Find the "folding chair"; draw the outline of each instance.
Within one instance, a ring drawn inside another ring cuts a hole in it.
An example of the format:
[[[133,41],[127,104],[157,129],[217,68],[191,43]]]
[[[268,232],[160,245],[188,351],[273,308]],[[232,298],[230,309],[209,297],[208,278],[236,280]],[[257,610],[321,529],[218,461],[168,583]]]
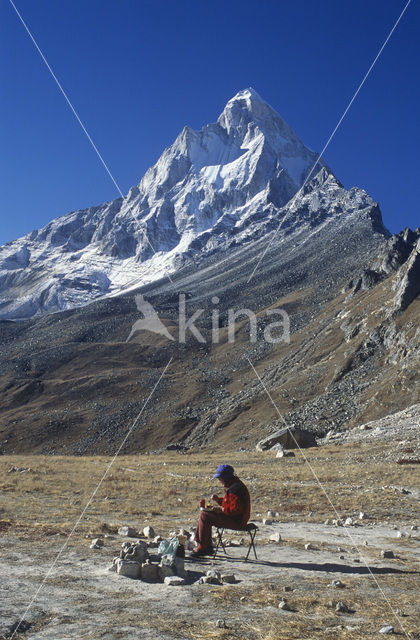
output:
[[[258,528],[254,523],[250,522],[242,529],[231,529],[235,531],[246,532],[250,535],[250,540],[247,552],[245,559],[245,563],[247,561],[252,548],[256,561],[257,557],[254,541]],[[215,560],[219,547],[221,546],[225,555],[228,556],[223,540],[224,528],[216,528],[217,542],[213,557]]]

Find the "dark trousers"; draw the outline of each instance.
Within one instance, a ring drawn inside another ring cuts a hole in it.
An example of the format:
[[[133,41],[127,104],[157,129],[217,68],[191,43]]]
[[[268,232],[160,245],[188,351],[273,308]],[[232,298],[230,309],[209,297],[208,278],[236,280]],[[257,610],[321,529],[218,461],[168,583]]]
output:
[[[240,525],[237,520],[222,513],[206,511],[202,511],[199,518],[198,525],[196,530],[195,539],[199,546],[199,548],[207,548],[212,546],[212,526],[213,526],[236,530],[240,529]]]

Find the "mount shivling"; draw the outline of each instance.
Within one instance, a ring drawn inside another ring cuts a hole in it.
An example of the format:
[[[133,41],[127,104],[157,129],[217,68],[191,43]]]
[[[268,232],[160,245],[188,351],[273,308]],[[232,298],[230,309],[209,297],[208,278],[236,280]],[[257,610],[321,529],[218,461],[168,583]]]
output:
[[[126,198],[64,215],[24,237],[0,247],[0,449],[3,453],[22,452],[77,454],[114,453],[172,356],[172,363],[126,443],[124,452],[204,446],[252,449],[259,440],[283,425],[249,362],[253,364],[287,424],[306,428],[318,434],[344,430],[402,409],[418,401],[420,354],[420,230],[405,229],[393,237],[384,226],[379,207],[362,188],[346,190],[318,154],[308,149],[284,121],[253,89],[246,89],[229,100],[217,121],[196,132],[187,126]],[[141,294],[154,308],[171,336],[177,336],[179,293],[186,295],[188,316],[205,309],[195,324],[207,341],[200,343],[190,334],[186,344],[148,331],[130,332],[139,317],[134,294]],[[284,308],[291,320],[291,343],[268,344],[263,337],[269,309]],[[247,317],[237,319],[234,343],[228,343],[228,309],[252,309],[258,316],[257,342],[250,342]],[[212,342],[212,314],[217,299],[219,343]]]

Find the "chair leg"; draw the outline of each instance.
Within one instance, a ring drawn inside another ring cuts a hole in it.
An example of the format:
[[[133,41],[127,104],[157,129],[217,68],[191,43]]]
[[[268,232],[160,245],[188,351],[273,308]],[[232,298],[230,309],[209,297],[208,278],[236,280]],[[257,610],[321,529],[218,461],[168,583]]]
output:
[[[216,528],[217,538],[217,543],[216,548],[214,552],[213,558],[215,558],[217,554],[219,547],[220,546],[221,546],[225,555],[227,556],[225,545],[224,545],[222,536],[224,532],[224,528]]]
[[[256,534],[256,530],[253,531],[249,531],[250,539],[250,541],[247,553],[245,558],[245,562],[247,561],[252,547],[256,561],[257,560],[257,556],[254,542]]]

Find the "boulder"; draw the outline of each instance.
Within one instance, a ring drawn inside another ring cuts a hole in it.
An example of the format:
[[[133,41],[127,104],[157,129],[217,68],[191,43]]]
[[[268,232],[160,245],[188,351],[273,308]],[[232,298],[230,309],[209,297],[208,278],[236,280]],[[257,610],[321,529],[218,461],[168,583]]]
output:
[[[117,562],[117,574],[135,579],[140,578],[141,574],[141,566],[139,562],[128,560],[119,559]]]
[[[141,574],[142,580],[149,582],[153,582],[159,580],[159,568],[157,564],[153,564],[147,561],[141,565]]]
[[[130,560],[134,560],[141,563],[145,562],[149,556],[147,547],[145,543],[140,541],[130,546],[125,555],[125,559]]]
[[[153,539],[155,536],[156,535],[154,530],[153,527],[149,526],[146,526],[143,530],[143,534],[146,538]]]
[[[264,451],[270,449],[280,443],[284,448],[295,449],[299,447],[304,448],[317,446],[315,434],[311,432],[291,426],[290,427],[279,430],[260,441],[256,446],[257,451]]]
[[[169,565],[158,565],[158,574],[160,579],[164,581],[166,577],[175,576],[176,574],[175,567],[173,567]]]
[[[184,571],[184,562],[182,558],[177,558],[176,556],[168,555],[163,555],[158,569],[159,573],[159,577],[164,581],[165,577],[177,575],[178,571],[181,573]]]

